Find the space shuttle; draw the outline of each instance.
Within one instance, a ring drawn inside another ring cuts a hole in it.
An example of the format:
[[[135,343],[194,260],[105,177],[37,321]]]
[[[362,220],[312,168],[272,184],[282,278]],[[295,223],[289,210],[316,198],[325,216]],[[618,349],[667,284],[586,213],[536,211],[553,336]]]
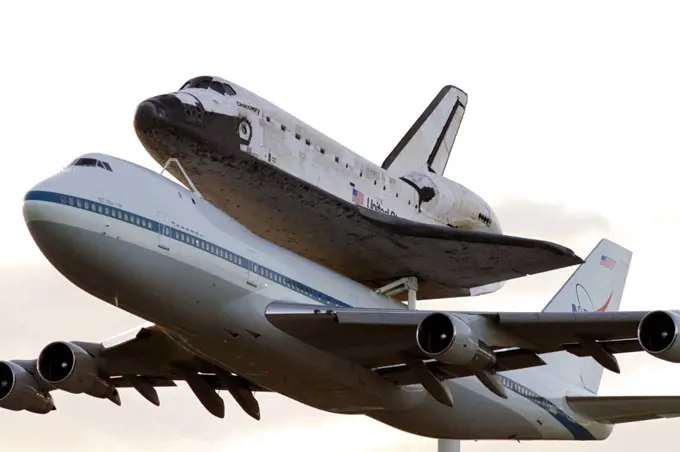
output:
[[[419,299],[451,298],[494,292],[507,280],[583,263],[573,251],[553,242],[503,235],[499,219],[489,204],[472,190],[443,176],[469,100],[465,91],[450,85],[442,88],[380,166],[371,162],[263,98],[237,84],[218,77],[202,76],[188,80],[179,90],[145,99],[137,107],[134,118],[135,133],[148,153],[197,196],[207,200],[259,236],[377,290],[403,278],[415,278]]]

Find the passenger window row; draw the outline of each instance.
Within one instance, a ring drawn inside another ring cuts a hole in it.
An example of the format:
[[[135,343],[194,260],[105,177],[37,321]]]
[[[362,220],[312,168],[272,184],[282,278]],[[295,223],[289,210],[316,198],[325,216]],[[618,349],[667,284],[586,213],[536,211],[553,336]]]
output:
[[[505,383],[512,391],[517,393],[528,399],[541,406],[545,409],[551,411],[556,409],[551,403],[534,392],[510,379],[504,377]]]
[[[71,197],[61,196],[61,202],[80,209],[97,213],[108,217],[113,218],[151,230],[155,230],[154,226],[155,222],[147,219],[107,205],[79,198]]]
[[[328,305],[349,307],[350,306],[334,298],[286,276],[221,247],[180,230],[129,212],[124,210],[115,208],[108,205],[76,197],[61,195],[60,199],[61,203],[80,209],[92,212],[112,218],[150,230],[209,253],[226,261],[243,268],[277,284],[281,285],[322,303]]]
[[[201,234],[187,227],[177,224],[176,226],[182,231],[185,231],[193,234],[197,236],[202,236]]]
[[[215,256],[253,272],[266,279],[295,291],[308,297],[328,305],[343,306],[348,306],[334,298],[272,270],[262,266],[237,254],[208,242],[176,229],[171,233],[167,227],[164,233],[176,240],[207,252]]]

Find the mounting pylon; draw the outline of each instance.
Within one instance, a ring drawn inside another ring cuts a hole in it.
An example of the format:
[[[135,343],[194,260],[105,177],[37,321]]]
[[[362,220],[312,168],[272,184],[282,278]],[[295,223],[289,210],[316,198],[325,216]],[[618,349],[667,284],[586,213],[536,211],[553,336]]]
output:
[[[403,277],[374,291],[379,294],[384,294],[387,296],[391,296],[408,290],[408,309],[416,309],[418,282],[417,277],[410,276],[412,277]]]
[[[413,310],[417,309],[417,301],[418,281],[416,277],[403,277],[396,281],[380,288],[374,292],[379,293],[389,296],[397,294],[408,290],[408,309]],[[438,439],[438,452],[461,452],[461,444],[460,440]]]
[[[461,445],[460,440],[438,439],[438,452],[461,452]]]

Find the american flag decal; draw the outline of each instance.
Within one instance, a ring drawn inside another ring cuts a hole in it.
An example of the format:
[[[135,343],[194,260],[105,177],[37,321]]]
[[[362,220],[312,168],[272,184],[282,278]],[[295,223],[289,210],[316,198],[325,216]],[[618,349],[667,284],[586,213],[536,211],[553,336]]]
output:
[[[352,190],[352,200],[355,204],[362,205],[364,204],[364,197],[363,193],[354,188]]]
[[[616,263],[614,260],[604,255],[601,256],[600,265],[601,265],[611,270],[615,267]]]

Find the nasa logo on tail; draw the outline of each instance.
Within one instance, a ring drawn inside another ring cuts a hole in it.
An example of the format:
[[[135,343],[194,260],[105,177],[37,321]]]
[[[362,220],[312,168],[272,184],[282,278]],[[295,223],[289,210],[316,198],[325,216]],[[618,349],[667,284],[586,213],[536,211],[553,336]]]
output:
[[[594,303],[588,292],[582,284],[578,283],[576,285],[576,302],[572,304],[572,312],[605,312],[611,300],[613,293],[613,289],[606,301],[598,308],[596,308]],[[599,261],[599,265],[608,269],[609,270],[613,270],[616,265],[616,261],[602,254]]]
[[[607,299],[600,307],[596,308],[594,303],[588,292],[582,284],[576,283],[576,302],[572,304],[572,312],[605,312],[610,302],[613,295],[613,289],[610,293]]]

